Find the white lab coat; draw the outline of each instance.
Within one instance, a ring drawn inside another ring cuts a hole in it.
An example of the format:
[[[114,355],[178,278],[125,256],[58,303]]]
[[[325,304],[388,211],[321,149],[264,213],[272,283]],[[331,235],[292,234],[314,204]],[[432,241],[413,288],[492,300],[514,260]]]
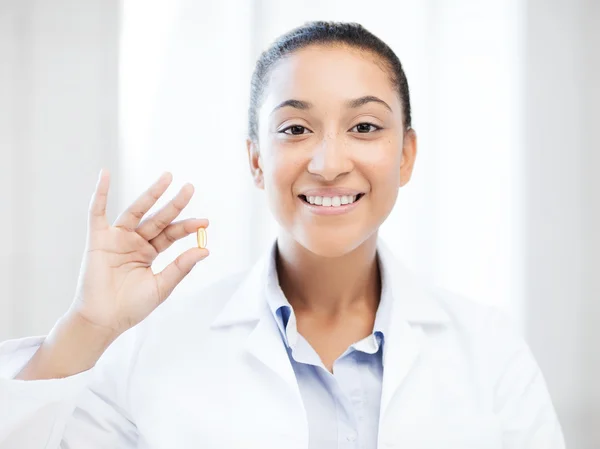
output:
[[[267,306],[264,293],[266,261],[262,260],[247,274],[220,282],[191,298],[171,297],[142,323],[124,334],[111,346],[92,370],[64,379],[37,381],[11,380],[32,355],[43,338],[12,340],[0,345],[0,437],[0,449],[133,449],[190,449],[195,448],[250,449],[307,449],[309,436],[307,422],[299,389],[275,320]],[[380,242],[380,255],[394,294],[391,325],[384,342],[384,371],[378,448],[426,449],[563,449],[563,436],[541,374],[525,343],[494,310],[424,284],[398,263]]]

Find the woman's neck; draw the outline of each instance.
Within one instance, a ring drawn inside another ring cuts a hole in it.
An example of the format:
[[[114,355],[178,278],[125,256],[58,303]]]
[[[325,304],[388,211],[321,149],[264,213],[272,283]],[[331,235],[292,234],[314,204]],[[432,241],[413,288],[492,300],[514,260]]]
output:
[[[289,236],[281,236],[278,240],[277,267],[281,288],[295,311],[309,313],[331,318],[356,311],[366,311],[374,314],[378,306],[381,288],[379,269],[376,256],[377,242],[376,233],[350,253],[335,258],[319,256],[309,251]]]

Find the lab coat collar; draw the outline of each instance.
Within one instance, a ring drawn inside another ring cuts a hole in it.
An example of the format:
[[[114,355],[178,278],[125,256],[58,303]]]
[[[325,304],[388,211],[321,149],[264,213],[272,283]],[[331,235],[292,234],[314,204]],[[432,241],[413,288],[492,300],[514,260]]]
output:
[[[436,300],[433,292],[428,286],[400,262],[396,259],[385,243],[379,238],[377,245],[377,249],[383,271],[393,300],[391,322],[395,323],[398,319],[415,324],[442,324],[449,321],[449,316]],[[266,300],[266,289],[269,263],[272,256],[272,246],[260,258],[246,276],[212,324],[213,328],[221,327],[261,320],[268,306]]]

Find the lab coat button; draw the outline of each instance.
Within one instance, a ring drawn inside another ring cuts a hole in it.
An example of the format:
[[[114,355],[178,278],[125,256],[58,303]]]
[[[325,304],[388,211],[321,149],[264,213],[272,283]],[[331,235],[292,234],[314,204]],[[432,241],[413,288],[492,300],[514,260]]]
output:
[[[346,439],[348,440],[346,441],[352,442],[356,440],[356,434],[352,433],[348,435]]]

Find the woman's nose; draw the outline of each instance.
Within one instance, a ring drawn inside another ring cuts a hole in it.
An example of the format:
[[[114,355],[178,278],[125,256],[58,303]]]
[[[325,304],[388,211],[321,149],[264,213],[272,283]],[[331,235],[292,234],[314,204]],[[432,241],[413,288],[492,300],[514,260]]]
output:
[[[308,172],[321,177],[326,181],[332,181],[341,175],[350,172],[353,167],[352,161],[348,156],[345,145],[340,138],[333,137],[323,139],[315,148],[308,166]]]

